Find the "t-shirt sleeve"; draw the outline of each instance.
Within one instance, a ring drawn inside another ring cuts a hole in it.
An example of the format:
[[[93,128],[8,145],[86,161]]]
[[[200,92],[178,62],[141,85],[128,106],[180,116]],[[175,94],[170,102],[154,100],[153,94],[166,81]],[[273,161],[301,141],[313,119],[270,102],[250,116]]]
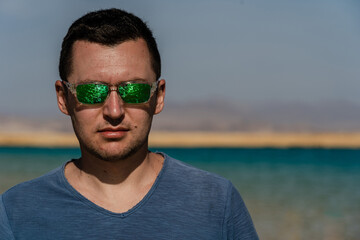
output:
[[[0,239],[3,240],[13,240],[15,239],[12,232],[8,219],[7,215],[3,201],[3,195],[0,195]]]
[[[249,213],[239,193],[231,183],[229,183],[227,198],[227,203],[225,208],[224,229],[223,228],[225,239],[232,240],[257,240],[259,239],[257,234],[253,223]]]

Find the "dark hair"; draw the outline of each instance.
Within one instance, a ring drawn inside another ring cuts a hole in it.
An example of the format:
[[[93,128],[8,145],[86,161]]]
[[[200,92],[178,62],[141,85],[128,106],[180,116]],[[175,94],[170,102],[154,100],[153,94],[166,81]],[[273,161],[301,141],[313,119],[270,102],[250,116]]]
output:
[[[161,61],[160,56],[155,39],[151,31],[146,24],[138,17],[130,13],[117,9],[113,8],[111,9],[101,10],[89,13],[78,19],[72,24],[63,40],[61,52],[60,56],[59,69],[60,78],[65,81],[72,71],[72,50],[74,42],[78,40],[83,40],[109,46],[113,46],[129,40],[144,39],[147,44],[151,58],[151,64],[157,80],[160,78],[161,72]]]

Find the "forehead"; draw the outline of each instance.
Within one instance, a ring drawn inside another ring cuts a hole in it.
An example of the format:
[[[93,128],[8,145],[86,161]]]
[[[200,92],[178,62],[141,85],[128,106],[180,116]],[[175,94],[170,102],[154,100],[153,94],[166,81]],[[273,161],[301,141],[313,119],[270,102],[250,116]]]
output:
[[[151,65],[151,57],[146,42],[142,39],[126,41],[115,46],[107,46],[86,41],[76,41],[73,46],[72,57],[72,72],[68,78],[76,82],[89,80],[110,82],[117,81],[126,81],[138,78],[140,79],[151,80],[156,77]]]

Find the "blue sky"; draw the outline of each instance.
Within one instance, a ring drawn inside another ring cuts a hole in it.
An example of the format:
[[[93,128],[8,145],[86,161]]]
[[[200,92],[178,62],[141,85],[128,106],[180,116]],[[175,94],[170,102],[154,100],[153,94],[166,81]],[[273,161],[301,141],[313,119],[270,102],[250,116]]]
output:
[[[143,18],[149,25],[157,39],[163,62],[163,76],[167,81],[167,101],[176,102],[221,99],[248,104],[274,101],[315,103],[327,101],[347,101],[360,104],[360,2],[356,0],[187,0],[180,1],[172,0],[115,0],[111,1],[75,0],[0,0],[0,79],[1,83],[0,106],[0,114],[58,114],[53,83],[59,78],[57,68],[61,41],[71,23],[79,17],[90,11],[102,8],[116,7],[125,9]]]

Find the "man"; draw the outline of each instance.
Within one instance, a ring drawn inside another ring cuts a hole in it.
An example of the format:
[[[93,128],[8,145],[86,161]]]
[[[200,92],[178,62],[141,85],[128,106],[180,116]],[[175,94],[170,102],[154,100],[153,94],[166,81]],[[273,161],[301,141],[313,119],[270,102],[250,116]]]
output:
[[[59,110],[71,118],[74,130],[80,144],[81,158],[70,161],[59,168],[39,178],[17,185],[3,194],[0,199],[0,239],[207,239],[258,239],[257,235],[248,212],[240,196],[230,182],[218,176],[188,166],[162,153],[153,153],[148,150],[148,137],[153,116],[161,112],[164,106],[165,88],[165,80],[160,79],[160,57],[155,40],[147,26],[136,16],[117,9],[110,9],[89,13],[73,23],[63,41],[60,59],[59,69],[61,80],[55,83]]]

